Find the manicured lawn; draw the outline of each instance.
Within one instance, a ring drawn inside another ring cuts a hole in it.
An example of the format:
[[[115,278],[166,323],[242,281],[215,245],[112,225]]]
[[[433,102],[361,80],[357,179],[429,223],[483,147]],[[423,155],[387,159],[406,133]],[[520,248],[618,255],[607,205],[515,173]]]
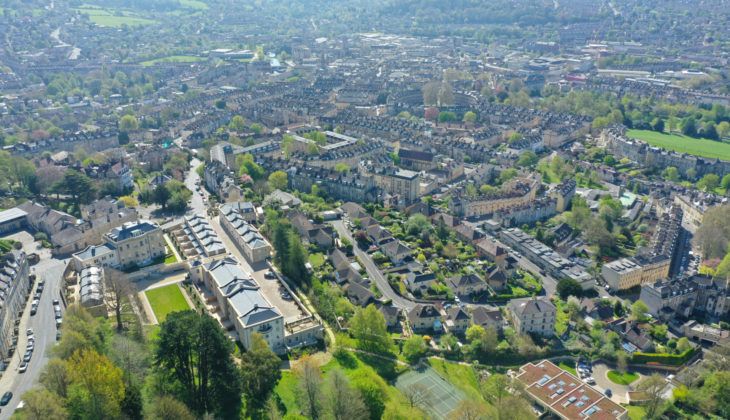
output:
[[[145,293],[159,323],[163,322],[168,314],[173,312],[186,310],[190,308],[178,285],[175,284],[170,285],[146,291]]]
[[[183,6],[187,8],[199,10],[203,10],[208,9],[208,5],[202,1],[196,0],[179,0],[179,3]]]
[[[164,263],[167,264],[172,264],[177,262],[177,258],[175,257],[174,253],[169,253],[171,254],[167,254],[165,257]]]
[[[170,56],[162,57],[142,62],[140,63],[144,66],[150,66],[154,65],[158,63],[191,63],[195,62],[206,61],[207,59],[203,57],[184,55],[176,55]]]
[[[611,370],[607,374],[608,379],[617,384],[622,385],[628,385],[633,382],[637,380],[640,376],[636,373],[629,372],[622,374],[616,371]]]
[[[730,144],[720,142],[707,139],[698,139],[676,134],[661,133],[648,130],[628,130],[628,136],[634,138],[644,141],[652,145],[666,149],[708,158],[718,158],[724,160],[730,160]]]
[[[311,254],[309,257],[309,261],[313,268],[316,269],[322,266],[325,262],[325,258],[323,254],[321,253],[314,253],[316,254]]]
[[[563,369],[569,372],[575,376],[578,377],[577,371],[573,365],[566,362],[560,362],[558,366]]]
[[[434,358],[429,358],[429,365],[440,375],[471,398],[483,402],[483,398],[479,390],[479,380],[473,367]]]
[[[87,14],[92,22],[100,26],[115,27],[122,27],[123,25],[132,26],[139,26],[157,23],[155,20],[129,15],[124,12],[119,12],[119,13],[105,9],[89,6],[85,6],[75,9],[75,10],[81,13]]]
[[[630,420],[643,420],[645,417],[646,411],[643,407],[639,406],[630,405],[625,407],[628,411],[628,415]]]

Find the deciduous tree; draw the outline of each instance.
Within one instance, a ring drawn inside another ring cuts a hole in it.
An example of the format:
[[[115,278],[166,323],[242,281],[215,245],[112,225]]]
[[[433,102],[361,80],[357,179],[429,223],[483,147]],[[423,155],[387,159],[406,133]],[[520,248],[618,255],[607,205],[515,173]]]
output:
[[[241,364],[240,364],[244,397],[246,401],[246,410],[251,416],[263,409],[275,387],[281,377],[281,373],[280,369],[281,361],[277,355],[271,350],[263,336],[257,333],[253,333],[251,337],[251,342],[250,347],[246,352],[241,355]]]

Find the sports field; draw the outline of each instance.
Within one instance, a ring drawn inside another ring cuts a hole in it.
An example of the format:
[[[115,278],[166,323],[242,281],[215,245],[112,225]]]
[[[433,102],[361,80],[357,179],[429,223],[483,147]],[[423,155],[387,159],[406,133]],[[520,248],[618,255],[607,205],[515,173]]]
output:
[[[660,147],[669,150],[709,158],[717,158],[730,161],[730,144],[720,142],[707,139],[698,139],[676,134],[661,133],[648,130],[627,130],[628,137],[635,138],[648,143],[653,146]]]
[[[88,15],[90,20],[97,25],[109,27],[122,27],[123,25],[132,26],[139,26],[157,23],[156,20],[135,16],[128,12],[106,9],[94,6],[85,5],[74,10]]]
[[[447,419],[465,397],[462,393],[446,380],[437,374],[436,371],[429,367],[422,367],[406,372],[398,377],[396,381],[396,387],[406,395],[416,389],[420,391],[422,395],[415,399],[417,405],[437,419]]]

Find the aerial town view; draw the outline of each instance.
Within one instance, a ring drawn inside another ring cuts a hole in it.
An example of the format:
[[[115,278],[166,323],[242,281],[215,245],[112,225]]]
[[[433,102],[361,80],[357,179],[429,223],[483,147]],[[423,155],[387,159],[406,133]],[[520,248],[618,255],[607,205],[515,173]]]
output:
[[[317,420],[730,419],[730,0],[0,0],[0,420],[195,420]]]

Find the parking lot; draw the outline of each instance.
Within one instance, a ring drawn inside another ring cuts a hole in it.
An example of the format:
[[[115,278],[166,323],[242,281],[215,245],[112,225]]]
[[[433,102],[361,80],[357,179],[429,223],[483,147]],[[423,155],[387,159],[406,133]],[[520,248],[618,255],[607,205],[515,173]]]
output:
[[[64,260],[52,258],[48,249],[39,248],[38,244],[28,232],[22,231],[2,238],[20,241],[23,245],[23,250],[26,254],[37,253],[40,257],[39,263],[31,267],[31,274],[36,274],[39,280],[45,280],[42,293],[39,298],[35,315],[30,316],[33,299],[38,287],[36,282],[33,288],[20,321],[17,348],[16,352],[9,361],[9,365],[0,379],[0,393],[12,392],[13,396],[0,413],[0,419],[6,419],[10,417],[20,401],[23,394],[34,386],[43,368],[48,360],[48,352],[56,341],[56,318],[53,302],[54,298],[60,300],[61,277],[66,265]],[[29,341],[26,332],[28,328],[33,329],[33,350],[26,368],[25,372],[21,372],[21,366]],[[62,312],[63,303],[59,302]]]

